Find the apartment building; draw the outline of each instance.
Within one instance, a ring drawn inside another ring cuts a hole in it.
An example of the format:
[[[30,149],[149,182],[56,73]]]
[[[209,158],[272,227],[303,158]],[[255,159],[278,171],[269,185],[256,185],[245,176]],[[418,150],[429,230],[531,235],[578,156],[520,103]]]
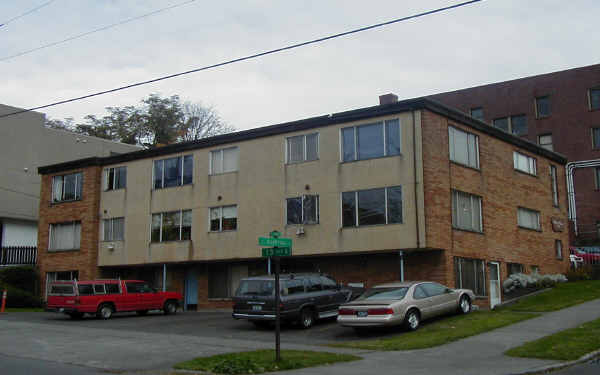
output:
[[[269,272],[269,259],[262,258],[258,238],[276,229],[293,240],[292,257],[282,258],[282,269],[288,272],[317,271],[329,273],[341,282],[363,283],[366,287],[394,280],[426,279],[475,290],[480,305],[494,305],[502,301],[501,281],[516,270],[556,273],[568,269],[568,254],[562,250],[568,244],[565,169],[565,157],[489,125],[428,98],[398,101],[395,94],[381,95],[379,105],[116,156],[87,158],[38,168],[42,178],[39,235],[40,250],[38,265],[46,280],[76,276],[81,279],[100,277],[140,278],[152,281],[156,287],[184,292],[186,307],[227,306],[240,278]],[[79,176],[68,190],[81,193],[64,197],[65,185]]]
[[[432,98],[464,112],[493,126],[565,155],[569,161],[568,169],[573,188],[570,194],[571,244],[600,246],[600,64],[594,65],[485,85],[433,95]]]

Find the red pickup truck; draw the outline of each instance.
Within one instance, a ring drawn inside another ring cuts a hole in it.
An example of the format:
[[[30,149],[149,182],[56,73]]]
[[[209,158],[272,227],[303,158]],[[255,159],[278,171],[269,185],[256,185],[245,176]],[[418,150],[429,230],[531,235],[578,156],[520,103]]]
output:
[[[86,314],[93,314],[102,319],[108,319],[116,312],[126,312],[135,311],[139,315],[144,315],[150,310],[163,310],[165,314],[175,314],[179,305],[179,301],[183,298],[180,293],[172,292],[158,292],[143,281],[137,280],[103,280],[81,281],[53,281],[48,287],[48,297],[46,311],[64,313],[75,319],[81,318]]]

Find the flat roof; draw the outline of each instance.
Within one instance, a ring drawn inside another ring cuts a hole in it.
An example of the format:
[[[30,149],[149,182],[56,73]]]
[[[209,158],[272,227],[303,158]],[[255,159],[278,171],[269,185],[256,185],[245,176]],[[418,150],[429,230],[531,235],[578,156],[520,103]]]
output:
[[[271,136],[329,126],[359,120],[411,111],[425,109],[438,114],[533,153],[547,158],[561,164],[566,164],[567,158],[562,155],[543,148],[532,142],[513,135],[474,118],[456,109],[447,106],[433,99],[426,97],[404,100],[389,104],[368,107],[278,124],[206,138],[198,140],[173,144],[162,147],[142,150],[106,157],[91,157],[62,163],[39,167],[38,174],[49,174],[92,166],[101,166],[157,157],[200,149]]]

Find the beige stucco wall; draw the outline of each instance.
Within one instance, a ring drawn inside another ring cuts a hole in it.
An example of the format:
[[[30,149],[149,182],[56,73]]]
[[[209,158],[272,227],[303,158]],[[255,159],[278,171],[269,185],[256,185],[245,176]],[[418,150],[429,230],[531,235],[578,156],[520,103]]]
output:
[[[319,128],[307,131],[268,137],[168,156],[194,154],[194,172],[192,185],[152,190],[153,158],[109,166],[127,165],[127,189],[101,193],[100,218],[125,217],[125,242],[100,242],[99,266],[114,265],[247,258],[260,257],[260,248],[257,244],[257,237],[266,235],[273,230],[281,231],[283,237],[293,238],[293,255],[326,254],[367,251],[408,249],[416,247],[415,180],[417,185],[421,247],[425,247],[424,230],[420,117],[416,111],[417,179],[414,175],[413,130],[412,113],[403,114]],[[386,187],[402,185],[403,201],[403,223],[354,228],[341,228],[341,192]],[[402,136],[402,155],[344,163],[340,163],[340,128],[363,124],[400,117]],[[151,213],[192,209],[192,241],[150,243]],[[305,194],[319,194],[320,206],[320,224],[304,225],[305,235],[296,236],[297,225],[285,226],[285,199]],[[288,136],[319,132],[319,160],[296,164],[285,164],[285,141]],[[236,172],[209,176],[209,159],[210,151],[231,146],[239,146],[239,168]],[[209,207],[238,205],[238,229],[230,232],[209,232]]]

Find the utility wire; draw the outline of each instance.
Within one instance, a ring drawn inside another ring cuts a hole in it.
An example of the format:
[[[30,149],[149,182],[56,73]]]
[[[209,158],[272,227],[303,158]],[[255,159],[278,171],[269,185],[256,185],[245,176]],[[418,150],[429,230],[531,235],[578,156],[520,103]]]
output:
[[[55,0],[50,0],[26,12],[12,18],[0,24],[0,27],[6,26],[9,23],[23,17],[36,11],[48,5],[54,1]]]
[[[10,192],[20,194],[29,197],[37,199],[39,199],[39,196],[37,196],[19,191],[3,187],[0,186],[0,190],[4,190]]]
[[[356,29],[311,40],[246,56],[202,67],[156,78],[119,87],[69,99],[59,101],[48,104],[21,110],[1,115],[0,118],[3,118],[23,113],[59,105],[123,90],[148,84],[206,70],[260,57],[313,44],[348,35],[389,25],[396,23],[429,15],[460,7],[482,1],[483,0],[472,0],[457,4],[392,20],[385,22],[363,27]]]
[[[190,0],[153,11],[142,15],[127,19],[105,26],[86,32],[69,37],[65,39],[47,44],[31,49],[27,50],[11,55],[0,58],[0,61],[5,61],[34,52],[40,50],[68,42],[97,32],[102,31],[118,26],[134,21],[172,9],[173,9],[193,2],[197,0]]]

